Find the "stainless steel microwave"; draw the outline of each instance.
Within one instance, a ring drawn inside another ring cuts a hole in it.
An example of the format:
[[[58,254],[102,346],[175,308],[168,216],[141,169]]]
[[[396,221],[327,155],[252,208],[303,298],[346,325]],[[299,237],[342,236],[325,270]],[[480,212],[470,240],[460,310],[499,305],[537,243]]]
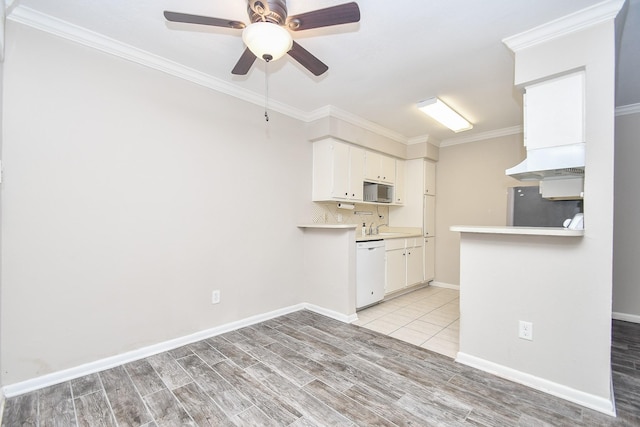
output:
[[[390,203],[393,201],[393,186],[378,183],[364,182],[363,200],[367,202]]]

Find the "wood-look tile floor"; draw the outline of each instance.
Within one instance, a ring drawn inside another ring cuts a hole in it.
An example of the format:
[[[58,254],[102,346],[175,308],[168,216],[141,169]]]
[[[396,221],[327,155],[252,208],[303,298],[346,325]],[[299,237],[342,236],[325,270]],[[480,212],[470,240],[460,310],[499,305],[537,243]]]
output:
[[[308,311],[300,311],[114,368],[27,394],[7,399],[2,426],[333,426],[597,426],[640,425],[640,325],[614,322],[613,365],[619,418],[610,417],[551,396],[456,363],[450,358],[364,328],[339,322]]]

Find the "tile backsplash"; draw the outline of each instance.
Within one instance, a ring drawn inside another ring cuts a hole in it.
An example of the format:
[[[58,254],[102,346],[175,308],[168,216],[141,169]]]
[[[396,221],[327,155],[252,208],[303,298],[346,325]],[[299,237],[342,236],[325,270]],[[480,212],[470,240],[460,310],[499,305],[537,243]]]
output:
[[[389,218],[389,207],[382,205],[358,204],[356,202],[354,210],[338,208],[339,202],[313,202],[312,221],[316,224],[355,224],[361,226],[364,221],[367,228],[373,223],[373,227],[388,224]],[[353,205],[354,203],[347,203]]]

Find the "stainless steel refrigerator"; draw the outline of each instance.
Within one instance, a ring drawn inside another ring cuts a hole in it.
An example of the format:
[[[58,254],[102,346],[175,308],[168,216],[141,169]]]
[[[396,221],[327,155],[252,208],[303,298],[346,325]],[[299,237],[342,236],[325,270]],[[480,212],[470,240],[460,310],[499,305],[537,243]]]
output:
[[[562,227],[565,220],[573,218],[576,213],[583,212],[583,200],[549,200],[541,197],[538,186],[523,186],[521,187],[510,187],[508,193],[508,201],[507,224],[513,226],[554,227]]]

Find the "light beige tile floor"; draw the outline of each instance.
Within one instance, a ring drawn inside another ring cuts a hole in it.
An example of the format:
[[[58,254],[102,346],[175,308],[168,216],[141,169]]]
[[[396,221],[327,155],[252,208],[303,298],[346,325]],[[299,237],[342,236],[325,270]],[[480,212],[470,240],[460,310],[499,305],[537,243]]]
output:
[[[428,286],[358,312],[358,320],[353,324],[379,332],[450,357],[455,358],[459,345],[459,291],[451,289]]]

